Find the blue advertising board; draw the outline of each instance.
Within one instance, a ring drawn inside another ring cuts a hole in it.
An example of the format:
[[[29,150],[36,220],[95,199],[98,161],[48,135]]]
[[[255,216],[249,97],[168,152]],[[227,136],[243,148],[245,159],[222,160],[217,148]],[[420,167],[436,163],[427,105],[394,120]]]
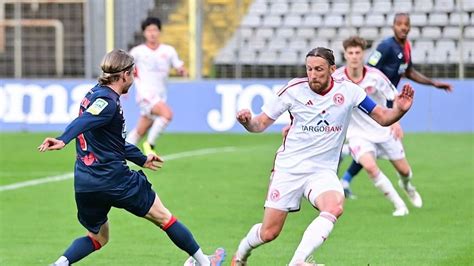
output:
[[[254,114],[260,113],[262,104],[267,101],[275,91],[280,89],[288,80],[214,80],[192,81],[171,81],[168,85],[168,104],[173,108],[174,118],[167,130],[169,132],[245,132],[235,119],[236,112],[243,108],[250,108]],[[95,80],[40,80],[24,79],[20,80],[6,79],[0,79],[0,131],[62,131],[69,122],[77,116],[79,103],[87,91],[95,84]],[[402,126],[406,132],[473,132],[473,98],[474,80],[446,80],[454,85],[454,92],[447,93],[429,86],[412,83],[416,91],[414,105],[407,115],[402,119]],[[122,102],[129,130],[135,126],[140,112],[135,102],[133,87],[130,93],[122,96]],[[268,131],[279,131],[285,125],[289,123],[289,115],[283,115]]]

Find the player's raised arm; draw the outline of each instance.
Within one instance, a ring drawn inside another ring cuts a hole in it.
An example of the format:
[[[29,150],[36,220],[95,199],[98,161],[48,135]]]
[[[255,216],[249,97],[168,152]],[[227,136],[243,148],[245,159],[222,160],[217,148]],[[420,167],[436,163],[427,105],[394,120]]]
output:
[[[263,112],[260,114],[254,117],[252,117],[250,110],[246,109],[242,109],[244,110],[241,110],[237,113],[236,118],[240,124],[242,124],[247,130],[247,131],[256,133],[264,131],[267,128],[274,123],[275,120],[274,120],[267,115]]]
[[[401,118],[411,107],[413,102],[414,94],[414,90],[410,84],[405,84],[400,94],[395,99],[393,108],[389,109],[378,105],[372,110],[369,115],[378,123],[383,126],[390,126]]]

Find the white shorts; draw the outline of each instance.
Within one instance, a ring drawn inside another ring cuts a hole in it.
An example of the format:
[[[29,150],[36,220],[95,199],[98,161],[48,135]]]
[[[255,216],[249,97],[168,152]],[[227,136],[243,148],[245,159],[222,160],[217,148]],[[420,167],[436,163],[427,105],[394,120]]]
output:
[[[385,142],[377,143],[370,142],[369,140],[362,138],[353,137],[349,139],[349,145],[352,156],[357,163],[361,156],[369,152],[372,152],[376,158],[388,159],[392,161],[401,159],[405,158],[405,154],[403,145],[400,140],[394,139],[396,138],[391,138]]]
[[[313,174],[289,174],[287,173],[274,171],[271,176],[267,197],[265,203],[265,207],[272,208],[284,211],[296,211],[300,210],[301,200],[303,196],[314,206],[317,197],[324,192],[334,190],[344,195],[342,186],[335,172],[328,169],[322,169]]]

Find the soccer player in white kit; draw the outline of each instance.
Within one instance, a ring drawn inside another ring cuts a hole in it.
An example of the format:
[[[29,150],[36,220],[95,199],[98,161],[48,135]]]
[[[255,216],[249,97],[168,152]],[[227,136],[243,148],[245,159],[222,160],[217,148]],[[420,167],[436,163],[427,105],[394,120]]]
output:
[[[152,17],[145,19],[142,23],[142,27],[145,43],[139,45],[131,49],[130,54],[135,58],[136,73],[135,71],[136,100],[140,108],[140,115],[137,126],[127,136],[127,141],[135,146],[148,131],[147,139],[143,144],[145,154],[155,153],[154,147],[156,139],[167,126],[172,119],[173,114],[171,108],[166,104],[167,96],[166,85],[169,73],[171,67],[175,68],[181,76],[187,76],[187,72],[175,49],[171,46],[160,42],[161,26],[161,21],[157,18]]]
[[[375,104],[360,87],[349,81],[335,79],[331,76],[336,69],[334,55],[330,49],[319,47],[310,51],[306,57],[307,78],[298,78],[292,80],[280,90],[271,102],[267,102],[262,108],[263,112],[253,117],[249,109],[243,109],[238,112],[236,118],[249,132],[262,132],[273,123],[279,116],[288,111],[291,118],[291,126],[282,144],[277,152],[271,176],[265,207],[263,222],[254,225],[241,241],[230,265],[245,265],[252,250],[263,244],[274,240],[281,231],[289,211],[299,211],[301,199],[305,197],[320,213],[307,228],[291,260],[289,265],[315,265],[304,261],[328,238],[338,217],[342,215],[344,198],[342,186],[336,175],[340,154],[349,122],[354,108],[360,108],[381,125],[388,126],[400,119],[409,109],[413,101],[414,92],[410,85],[405,85],[402,91],[395,100],[394,108],[390,109]]]
[[[355,161],[362,165],[375,185],[393,204],[395,208],[393,216],[403,216],[408,214],[408,209],[388,178],[381,170],[376,163],[376,158],[380,157],[389,159],[399,174],[400,178],[400,185],[406,192],[415,207],[422,207],[422,199],[410,181],[412,174],[411,168],[405,156],[404,148],[401,142],[403,135],[402,129],[398,123],[394,123],[391,127],[384,127],[380,125],[361,111],[354,109],[346,136],[351,153]],[[377,104],[391,106],[398,92],[385,75],[379,70],[373,67],[368,66],[363,63],[364,57],[364,53],[367,43],[362,37],[354,36],[343,41],[344,55],[347,64],[337,69],[333,75],[334,78],[350,80],[364,89],[366,92]]]

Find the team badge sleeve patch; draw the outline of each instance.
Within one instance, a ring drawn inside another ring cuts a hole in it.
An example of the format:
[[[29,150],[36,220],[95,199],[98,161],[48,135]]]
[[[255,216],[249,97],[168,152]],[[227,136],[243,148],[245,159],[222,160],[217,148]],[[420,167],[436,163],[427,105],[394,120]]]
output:
[[[99,115],[105,108],[108,104],[108,102],[103,99],[96,99],[92,104],[92,105],[85,111],[90,113],[93,115]]]

